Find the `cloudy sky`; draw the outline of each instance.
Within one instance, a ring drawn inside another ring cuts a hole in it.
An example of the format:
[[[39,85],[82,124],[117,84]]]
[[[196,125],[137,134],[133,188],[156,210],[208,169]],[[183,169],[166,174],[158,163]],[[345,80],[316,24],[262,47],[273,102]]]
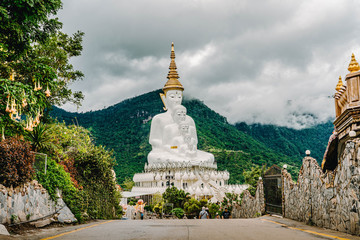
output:
[[[85,80],[72,84],[72,89],[84,91],[85,99],[79,111],[95,110],[110,106],[125,99],[164,87],[168,70],[171,42],[175,42],[176,61],[181,82],[185,88],[185,95],[203,100],[209,107],[228,118],[229,122],[245,121],[249,123],[268,123],[297,128],[328,120],[334,118],[334,106],[332,97],[339,76],[345,77],[352,52],[360,61],[360,0],[311,0],[303,1],[293,0],[151,0],[63,0],[63,7],[58,16],[64,24],[63,30],[70,34],[78,30],[85,32],[83,55],[72,61],[73,65],[85,74]],[[66,110],[76,111],[75,106],[65,105]]]

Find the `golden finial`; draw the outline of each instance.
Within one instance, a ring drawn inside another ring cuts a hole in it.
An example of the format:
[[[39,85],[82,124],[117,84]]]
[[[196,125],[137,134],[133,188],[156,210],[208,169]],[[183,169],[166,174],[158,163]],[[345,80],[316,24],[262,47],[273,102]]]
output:
[[[354,54],[352,52],[351,61],[349,65],[348,70],[351,72],[349,73],[355,72],[360,70],[360,67],[358,63],[355,58]]]
[[[166,91],[171,90],[179,90],[183,91],[185,89],[179,81],[179,76],[176,69],[177,69],[175,61],[175,53],[174,48],[174,44],[172,41],[171,50],[171,54],[170,56],[171,60],[169,68],[170,69],[167,77],[168,79],[168,80],[164,86],[163,89],[166,95]]]
[[[343,85],[343,83],[341,77],[342,76],[339,76],[339,80],[337,85],[336,86],[335,90],[338,91],[340,90]]]

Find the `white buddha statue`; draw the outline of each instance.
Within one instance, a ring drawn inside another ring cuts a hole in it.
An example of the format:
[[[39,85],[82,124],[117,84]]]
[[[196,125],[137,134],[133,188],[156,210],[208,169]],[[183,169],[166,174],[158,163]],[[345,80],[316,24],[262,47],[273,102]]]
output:
[[[166,112],[157,115],[152,119],[149,142],[152,146],[152,150],[148,155],[148,163],[151,164],[160,163],[185,162],[189,162],[193,165],[198,165],[202,162],[213,163],[215,157],[211,154],[203,151],[197,150],[197,142],[198,142],[195,123],[193,119],[190,116],[186,115],[186,108],[181,105],[184,88],[178,80],[179,77],[176,69],[174,47],[172,43],[170,70],[168,76],[167,75],[168,80],[163,89],[164,93],[160,95],[165,107]]]

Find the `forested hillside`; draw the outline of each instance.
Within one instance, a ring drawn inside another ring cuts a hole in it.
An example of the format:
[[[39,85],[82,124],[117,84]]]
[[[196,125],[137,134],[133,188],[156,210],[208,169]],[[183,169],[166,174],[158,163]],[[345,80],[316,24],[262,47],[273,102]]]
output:
[[[151,151],[151,146],[148,142],[151,122],[152,117],[163,111],[163,105],[159,96],[161,90],[157,90],[122,102],[108,108],[102,110],[83,113],[70,113],[55,107],[51,114],[60,121],[64,121],[68,124],[78,124],[90,130],[94,137],[97,144],[103,145],[110,149],[114,150],[116,158],[118,164],[115,168],[119,182],[123,181],[125,177],[131,177],[135,172],[142,172],[147,155]],[[188,115],[194,119],[196,124],[199,142],[198,148],[213,153],[217,161],[219,170],[227,169],[230,173],[230,183],[242,183],[244,180],[242,174],[244,170],[248,170],[253,166],[257,165],[288,164],[290,172],[295,172],[297,167],[300,166],[303,154],[299,154],[295,151],[293,152],[279,151],[282,146],[275,144],[268,144],[272,141],[280,141],[276,139],[266,139],[266,135],[257,136],[256,132],[248,130],[252,127],[242,124],[233,125],[228,123],[226,118],[216,113],[198,100],[190,100],[184,99],[183,104],[188,109]],[[282,143],[286,140],[286,135],[278,135]],[[303,151],[298,147],[299,152]],[[327,139],[324,143],[326,146]]]
[[[310,128],[299,130],[271,125],[252,124],[248,125],[245,123],[237,123],[236,128],[241,131],[252,136],[255,139],[263,143],[270,148],[276,151],[284,154],[292,158],[299,158],[303,157],[306,150],[311,150],[311,156],[315,158],[320,163],[321,163],[327,144],[329,138],[334,128],[334,127],[331,121],[314,126]]]

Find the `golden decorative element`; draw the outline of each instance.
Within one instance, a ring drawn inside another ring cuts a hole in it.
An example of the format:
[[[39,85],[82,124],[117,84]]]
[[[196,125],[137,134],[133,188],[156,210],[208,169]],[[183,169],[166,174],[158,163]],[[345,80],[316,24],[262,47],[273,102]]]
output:
[[[336,86],[335,90],[338,91],[340,90],[343,85],[343,83],[341,77],[342,76],[339,76],[339,80],[337,85]]]
[[[167,111],[166,103],[166,99],[165,94],[161,93],[160,92],[160,97],[164,105],[163,109],[165,110],[163,111]]]
[[[171,146],[171,149],[177,149],[179,147],[175,146]]]
[[[354,54],[352,52],[351,61],[349,65],[348,69],[350,72],[351,73],[355,72],[360,70],[360,67],[358,63],[355,58]]]
[[[165,95],[168,90],[179,90],[183,91],[185,89],[179,81],[179,76],[176,69],[177,69],[176,65],[175,60],[174,43],[172,43],[171,50],[171,54],[170,56],[171,60],[169,68],[170,70],[167,77],[168,79],[168,80],[164,86],[163,89]]]

